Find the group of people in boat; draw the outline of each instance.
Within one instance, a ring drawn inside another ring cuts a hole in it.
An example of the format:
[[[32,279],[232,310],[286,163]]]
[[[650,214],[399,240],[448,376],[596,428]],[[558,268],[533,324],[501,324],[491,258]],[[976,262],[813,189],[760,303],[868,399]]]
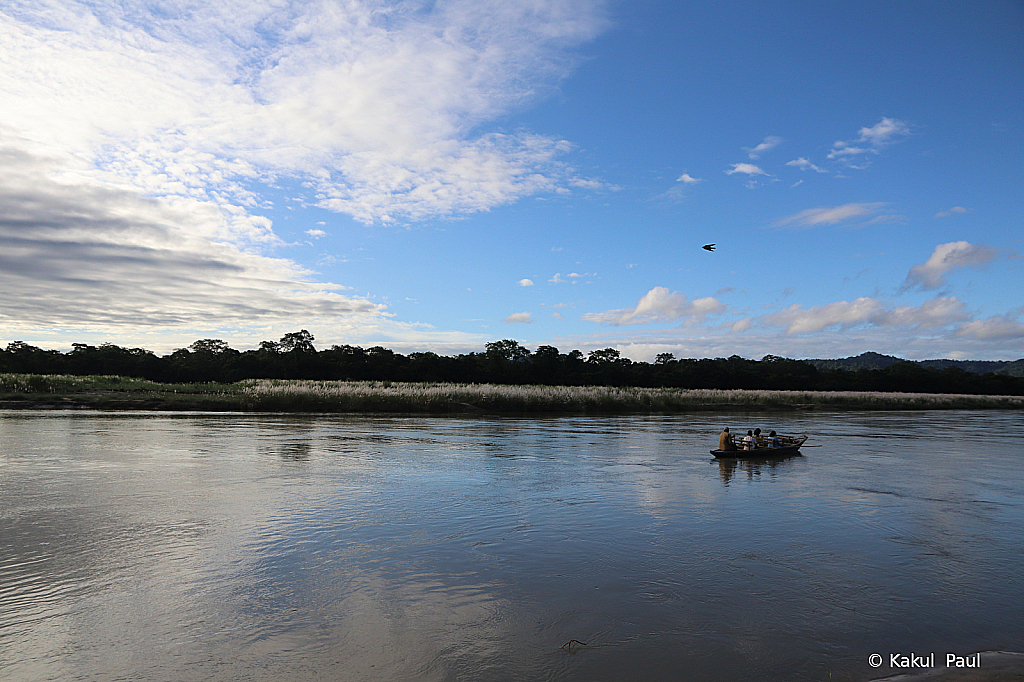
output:
[[[748,430],[746,436],[732,436],[729,427],[724,427],[720,437],[718,449],[722,451],[751,450],[762,448],[777,448],[783,446],[774,429],[767,436],[763,436],[760,428]]]

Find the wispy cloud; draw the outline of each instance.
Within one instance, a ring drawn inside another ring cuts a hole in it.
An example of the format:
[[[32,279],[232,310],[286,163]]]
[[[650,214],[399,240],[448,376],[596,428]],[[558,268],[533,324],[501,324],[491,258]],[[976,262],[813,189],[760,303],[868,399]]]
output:
[[[817,166],[805,158],[802,157],[785,163],[788,166],[793,166],[798,168],[802,171],[811,170],[821,173],[827,173],[827,171]]]
[[[553,277],[548,280],[549,283],[554,284],[558,284],[570,282],[575,283],[581,278],[594,275],[596,273],[583,273],[571,272],[564,276],[560,273],[556,273]]]
[[[616,326],[685,320],[690,323],[703,321],[707,316],[720,314],[726,310],[726,305],[711,297],[700,298],[690,301],[683,294],[658,286],[651,290],[640,299],[635,307],[607,311],[599,313],[589,313],[582,316],[584,320]]]
[[[459,0],[435,5],[415,2],[385,6],[366,0],[351,0],[342,8],[327,0],[257,0],[147,13],[119,11],[105,5],[72,1],[21,5],[7,17],[0,75],[0,118],[26,138],[76,153],[113,181],[134,183],[154,195],[220,196],[240,206],[252,198],[251,182],[285,175],[305,180],[315,192],[310,201],[366,222],[410,220],[484,210],[534,193],[591,184],[561,168],[557,158],[571,148],[564,140],[527,133],[470,132],[568,74],[575,62],[570,48],[592,38],[606,26],[600,3],[557,0],[541,4]]]
[[[759,175],[767,176],[771,175],[759,167],[755,165],[747,163],[737,163],[732,165],[732,169],[724,171],[725,173],[730,175],[737,174],[745,174],[750,176]]]
[[[677,182],[682,182],[686,184],[691,184],[703,182],[703,179],[691,177],[688,173],[683,173],[678,179],[677,177]]]
[[[969,212],[966,208],[959,206],[955,206],[947,210],[936,213],[934,217],[938,218],[949,217],[956,214],[965,214]]]
[[[532,314],[528,312],[520,312],[511,314],[502,321],[508,324],[521,323],[526,323],[528,324],[533,322]]]
[[[983,244],[971,244],[966,241],[958,241],[938,245],[926,262],[911,267],[903,286],[903,290],[914,288],[926,290],[938,289],[946,283],[946,274],[953,270],[972,267],[983,267],[997,259],[999,255],[998,250]]]
[[[783,227],[787,226],[808,228],[824,225],[831,225],[860,220],[876,220],[881,217],[891,220],[900,218],[892,214],[879,215],[887,205],[884,201],[874,203],[853,203],[835,207],[826,207],[807,209],[796,214],[781,219],[773,223],[772,227]]]
[[[783,142],[783,138],[776,136],[767,136],[762,143],[753,148],[742,148],[748,152],[749,159],[758,159],[762,153],[769,151],[773,149]]]
[[[852,140],[835,142],[827,158],[834,160],[842,160],[852,166],[851,158],[869,154],[878,154],[881,149],[901,140],[911,133],[910,126],[906,123],[897,119],[886,117],[873,126],[860,128],[857,139]]]

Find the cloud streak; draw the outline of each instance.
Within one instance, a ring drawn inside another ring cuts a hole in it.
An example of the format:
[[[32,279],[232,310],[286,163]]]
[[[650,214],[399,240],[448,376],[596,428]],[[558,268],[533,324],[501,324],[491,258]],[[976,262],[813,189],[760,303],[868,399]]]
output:
[[[783,138],[776,136],[767,136],[762,143],[753,148],[744,148],[744,150],[748,152],[749,159],[758,159],[763,153],[773,149],[783,142]]]
[[[781,219],[773,223],[772,227],[796,227],[809,228],[824,225],[832,225],[864,219],[878,220],[880,213],[887,204],[882,202],[874,203],[853,203],[835,207],[826,207],[807,209],[796,214]],[[890,219],[896,216],[889,216]]]
[[[5,171],[0,176],[0,280],[0,319],[7,330],[39,328],[87,328],[115,333],[177,329],[271,326],[291,323],[296,317],[377,324],[384,318],[384,307],[361,297],[342,295],[343,286],[313,280],[313,274],[287,260],[251,254],[228,243],[210,241],[202,235],[221,231],[224,216],[213,205],[194,201],[189,204],[145,197],[138,190],[71,178],[56,180],[52,162],[9,147],[0,147],[0,157]]]

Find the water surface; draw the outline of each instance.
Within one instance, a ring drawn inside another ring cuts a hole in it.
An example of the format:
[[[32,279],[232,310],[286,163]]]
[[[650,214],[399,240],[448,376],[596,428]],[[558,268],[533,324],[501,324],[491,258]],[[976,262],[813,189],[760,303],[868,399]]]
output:
[[[1024,651],[1024,487],[1020,412],[955,412],[764,414],[529,418],[41,412],[0,412],[0,679],[12,680],[754,680],[865,680],[901,672],[887,666],[890,652]],[[811,435],[805,456],[777,462],[714,461],[709,454],[723,425]],[[885,666],[871,668],[868,656],[885,655]]]

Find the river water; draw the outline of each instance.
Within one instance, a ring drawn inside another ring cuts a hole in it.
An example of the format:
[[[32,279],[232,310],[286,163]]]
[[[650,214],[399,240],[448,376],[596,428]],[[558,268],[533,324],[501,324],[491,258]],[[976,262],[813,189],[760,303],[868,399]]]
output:
[[[908,671],[892,667],[891,654],[969,655],[993,651],[1024,651],[1024,416],[1019,412],[753,413],[550,418],[45,412],[0,412],[0,678],[9,682],[48,680],[218,681],[503,680],[869,680]],[[723,425],[810,434],[805,456],[772,463],[718,462],[708,455]],[[874,652],[884,660],[878,669],[868,663]]]

